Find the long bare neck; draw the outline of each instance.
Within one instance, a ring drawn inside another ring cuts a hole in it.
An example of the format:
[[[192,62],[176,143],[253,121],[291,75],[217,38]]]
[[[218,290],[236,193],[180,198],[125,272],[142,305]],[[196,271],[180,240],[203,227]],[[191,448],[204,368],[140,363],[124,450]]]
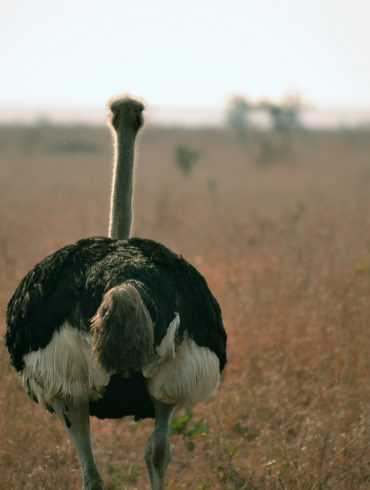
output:
[[[115,142],[113,177],[110,209],[109,232],[109,237],[117,239],[128,239],[130,236],[132,223],[133,207],[134,149],[137,131],[123,125],[118,127],[114,134]]]

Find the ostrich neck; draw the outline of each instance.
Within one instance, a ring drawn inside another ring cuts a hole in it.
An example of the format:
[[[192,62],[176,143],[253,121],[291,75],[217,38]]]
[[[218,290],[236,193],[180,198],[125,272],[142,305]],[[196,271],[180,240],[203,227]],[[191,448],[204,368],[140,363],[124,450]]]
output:
[[[111,200],[109,234],[110,238],[123,239],[128,239],[130,235],[132,222],[133,178],[134,156],[134,149],[136,132],[127,128],[119,128],[115,137],[115,151]]]

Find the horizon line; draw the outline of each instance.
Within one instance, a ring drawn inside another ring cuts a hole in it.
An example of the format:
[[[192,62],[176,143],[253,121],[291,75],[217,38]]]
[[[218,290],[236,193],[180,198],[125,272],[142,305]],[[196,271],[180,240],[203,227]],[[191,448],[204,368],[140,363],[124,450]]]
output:
[[[0,104],[0,124],[35,124],[43,122],[54,124],[73,124],[104,125],[109,111],[106,105],[102,108],[95,105],[83,105],[71,104],[67,106],[60,104],[27,104],[26,106],[6,104]],[[226,116],[226,105],[210,105],[155,104],[146,106],[146,119],[150,124],[162,126],[224,126]],[[303,124],[309,127],[328,127],[344,125],[370,125],[370,105],[366,107],[350,106],[344,105],[311,105],[301,110]],[[267,124],[262,119],[262,126]],[[257,126],[259,121],[257,116]]]

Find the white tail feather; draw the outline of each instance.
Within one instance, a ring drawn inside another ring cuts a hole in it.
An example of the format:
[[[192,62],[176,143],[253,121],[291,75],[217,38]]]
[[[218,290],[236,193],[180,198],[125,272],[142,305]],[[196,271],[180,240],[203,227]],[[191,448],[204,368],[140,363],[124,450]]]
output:
[[[44,348],[27,354],[24,358],[25,366],[21,374],[22,380],[27,390],[43,405],[50,403],[54,399],[60,397],[77,400],[97,399],[101,391],[109,382],[110,376],[98,363],[92,353],[89,335],[80,331],[65,323],[59,330],[55,332],[49,344]]]
[[[218,388],[220,380],[219,358],[208,348],[199,346],[190,338],[186,334],[181,344],[176,347],[175,337],[180,324],[180,318],[177,312],[174,320],[170,323],[165,336],[156,350],[158,358],[143,368],[143,374],[148,380],[148,389],[154,398],[168,404],[187,407],[191,406],[210,397]]]

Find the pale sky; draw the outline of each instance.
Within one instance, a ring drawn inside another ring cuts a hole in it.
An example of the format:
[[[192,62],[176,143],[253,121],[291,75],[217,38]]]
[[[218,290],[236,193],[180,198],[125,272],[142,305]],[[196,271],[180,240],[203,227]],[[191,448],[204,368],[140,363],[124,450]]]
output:
[[[110,95],[125,92],[141,96],[150,104],[169,105],[213,106],[224,104],[226,98],[233,94],[243,94],[252,98],[264,96],[277,98],[291,92],[298,92],[313,104],[357,107],[370,106],[370,2],[366,0],[156,0],[127,1],[123,0],[0,0],[0,106],[70,105],[102,107]]]

